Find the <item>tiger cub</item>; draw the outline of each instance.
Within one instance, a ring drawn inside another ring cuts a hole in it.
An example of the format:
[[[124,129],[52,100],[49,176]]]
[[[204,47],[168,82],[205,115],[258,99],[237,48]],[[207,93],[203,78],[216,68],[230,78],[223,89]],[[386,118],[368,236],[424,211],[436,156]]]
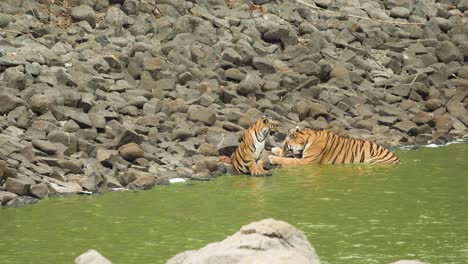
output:
[[[268,136],[278,132],[278,126],[267,116],[265,115],[259,119],[250,127],[243,134],[241,143],[238,146],[231,158],[234,174],[250,174],[256,176],[270,175],[272,174],[263,168],[263,161],[261,157],[265,147],[265,142]]]

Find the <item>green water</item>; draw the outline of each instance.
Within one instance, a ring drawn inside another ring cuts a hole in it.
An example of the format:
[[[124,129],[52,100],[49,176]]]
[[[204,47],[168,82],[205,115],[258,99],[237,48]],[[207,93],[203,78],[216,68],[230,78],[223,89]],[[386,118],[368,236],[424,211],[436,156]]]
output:
[[[274,170],[272,177],[261,178],[226,176],[207,182],[194,182],[163,186],[144,192],[121,191],[91,196],[75,196],[45,199],[38,204],[15,208],[0,208],[0,263],[72,263],[74,258],[88,249],[94,248],[116,263],[163,263],[174,254],[185,250],[198,248],[208,243],[221,240],[247,223],[269,217],[287,221],[303,231],[315,247],[323,263],[386,263],[403,258],[417,259],[431,263],[468,263],[468,144],[455,144],[446,147],[396,151],[403,163],[397,166],[341,165],[318,165]]]

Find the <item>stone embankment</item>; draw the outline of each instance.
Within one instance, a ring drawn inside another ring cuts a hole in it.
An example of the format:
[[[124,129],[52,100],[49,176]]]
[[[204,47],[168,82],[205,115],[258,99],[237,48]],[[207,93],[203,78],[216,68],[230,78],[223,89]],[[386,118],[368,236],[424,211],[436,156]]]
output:
[[[286,130],[297,125],[317,129],[331,129],[341,134],[373,140],[387,145],[418,144],[467,138],[468,49],[467,28],[468,0],[385,0],[381,1],[355,0],[276,1],[262,0],[67,0],[8,0],[0,3],[0,204],[14,205],[35,202],[48,196],[125,188],[144,189],[168,182],[171,178],[190,178],[204,180],[227,172],[230,166],[218,162],[218,156],[231,154],[243,132],[259,115],[266,114],[279,122],[282,133],[271,139],[270,145],[279,145]]]
[[[320,260],[313,247],[307,239],[304,233],[285,222],[271,219],[265,219],[260,221],[251,223],[243,227],[237,232],[222,241],[210,244],[200,249],[187,251],[176,255],[166,262],[166,264],[199,264],[212,263],[237,264],[320,264]],[[94,250],[91,250],[79,256],[75,261],[76,264],[110,264],[110,261]],[[413,260],[401,260],[389,264],[423,264],[425,263]]]

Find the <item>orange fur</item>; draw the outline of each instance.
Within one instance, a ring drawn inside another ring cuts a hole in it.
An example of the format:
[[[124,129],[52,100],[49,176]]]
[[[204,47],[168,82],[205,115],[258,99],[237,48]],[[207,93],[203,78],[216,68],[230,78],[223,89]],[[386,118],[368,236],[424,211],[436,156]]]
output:
[[[373,142],[366,140],[346,138],[340,136],[331,131],[300,130],[296,129],[288,132],[283,148],[275,150],[278,156],[272,155],[269,156],[270,163],[287,166],[302,165],[313,163],[332,164],[367,163],[374,164],[399,164],[399,159],[388,149]],[[302,158],[288,158],[286,151],[292,151],[293,155],[302,154]]]
[[[234,174],[268,175],[270,173],[263,168],[263,161],[261,157],[266,139],[272,133],[278,132],[278,128],[276,124],[266,116],[263,116],[244,132],[241,142],[234,153],[231,158]]]

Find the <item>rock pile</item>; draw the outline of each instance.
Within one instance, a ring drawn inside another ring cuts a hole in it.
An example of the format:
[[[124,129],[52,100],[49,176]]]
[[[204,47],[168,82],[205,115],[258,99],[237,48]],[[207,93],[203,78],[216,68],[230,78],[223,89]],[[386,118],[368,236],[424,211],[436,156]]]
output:
[[[332,129],[340,133],[393,145],[408,143],[423,143],[467,137],[468,67],[465,63],[468,57],[467,1],[441,0],[385,1],[351,0],[280,1],[256,0],[121,0],[47,1],[8,0],[0,2],[0,165],[0,202],[12,205],[34,202],[50,195],[85,192],[122,188],[145,189],[177,177],[209,178],[226,172],[226,164],[218,164],[218,156],[232,153],[243,131],[260,115],[266,114],[279,121],[282,132],[297,125],[317,129]],[[281,134],[272,143],[281,141]]]

